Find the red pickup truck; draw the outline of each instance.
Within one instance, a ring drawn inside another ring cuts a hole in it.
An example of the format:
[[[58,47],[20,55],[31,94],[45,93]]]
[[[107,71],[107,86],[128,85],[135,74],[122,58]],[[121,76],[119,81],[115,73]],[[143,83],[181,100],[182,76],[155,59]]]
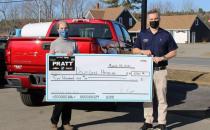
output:
[[[6,57],[6,61],[8,74],[7,73],[6,78],[9,84],[17,88],[20,93],[21,99],[24,104],[28,106],[40,105],[42,103],[45,93],[45,59],[46,55],[49,51],[50,43],[58,37],[57,28],[56,24],[59,20],[55,20],[51,22],[51,23],[45,37],[35,37],[37,36],[29,37],[14,37],[9,39],[8,42],[5,53]],[[104,44],[112,44],[112,52],[119,53],[130,52],[125,48],[131,46],[131,40],[129,34],[123,25],[119,24],[118,22],[106,20],[88,19],[67,19],[65,20],[68,24],[69,30],[69,39],[75,40],[77,42],[79,51],[81,53],[97,53],[107,53],[106,49],[102,49]]]

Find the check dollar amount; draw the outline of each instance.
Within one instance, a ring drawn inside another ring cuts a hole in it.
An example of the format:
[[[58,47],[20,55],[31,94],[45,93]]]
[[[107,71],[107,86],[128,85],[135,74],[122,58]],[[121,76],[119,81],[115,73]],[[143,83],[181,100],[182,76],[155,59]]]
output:
[[[151,102],[152,98],[152,83],[153,67],[152,57],[143,56],[137,55],[124,55],[90,54],[92,55],[78,54],[70,57],[63,55],[52,55],[48,54],[46,58],[47,59],[46,70],[46,100],[54,102]]]

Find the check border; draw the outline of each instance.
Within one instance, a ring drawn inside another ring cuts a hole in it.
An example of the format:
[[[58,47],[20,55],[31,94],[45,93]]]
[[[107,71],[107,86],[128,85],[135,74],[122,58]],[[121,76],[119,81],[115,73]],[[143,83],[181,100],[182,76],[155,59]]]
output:
[[[152,84],[153,86],[153,61],[151,61],[151,67],[150,69],[152,80],[149,81],[149,86],[150,90],[149,97],[151,97],[147,100],[141,100],[143,99],[135,100],[115,100],[117,99],[111,100],[107,100],[109,99],[103,100],[95,100],[97,99],[93,100],[87,99],[88,100],[82,99],[84,100],[80,99],[79,100],[75,99],[70,101],[71,100],[62,100],[64,99],[57,100],[59,99],[55,100],[51,100],[49,99],[48,90],[48,78],[49,62],[49,56],[66,56],[66,54],[47,54],[46,57],[46,92],[45,90],[46,94],[46,101],[49,102],[152,102],[153,95],[153,91],[152,88],[153,90]],[[131,57],[147,57],[149,56],[143,55],[137,55],[121,54],[75,54],[72,56],[114,56]]]

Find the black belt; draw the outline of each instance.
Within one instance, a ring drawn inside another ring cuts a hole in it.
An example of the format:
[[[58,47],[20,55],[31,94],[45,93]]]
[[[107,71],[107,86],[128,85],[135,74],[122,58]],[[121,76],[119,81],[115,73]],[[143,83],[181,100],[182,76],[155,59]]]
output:
[[[153,70],[157,71],[162,70],[164,70],[168,67],[164,66],[159,66],[161,67],[153,67]]]

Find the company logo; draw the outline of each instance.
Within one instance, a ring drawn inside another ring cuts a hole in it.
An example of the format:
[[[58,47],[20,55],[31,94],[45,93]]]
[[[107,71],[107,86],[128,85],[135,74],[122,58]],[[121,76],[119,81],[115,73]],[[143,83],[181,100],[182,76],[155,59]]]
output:
[[[143,42],[146,43],[150,40],[148,39],[143,39]]]
[[[49,70],[58,71],[74,71],[75,69],[75,58],[74,56],[68,57],[70,56],[50,56],[49,59]]]

